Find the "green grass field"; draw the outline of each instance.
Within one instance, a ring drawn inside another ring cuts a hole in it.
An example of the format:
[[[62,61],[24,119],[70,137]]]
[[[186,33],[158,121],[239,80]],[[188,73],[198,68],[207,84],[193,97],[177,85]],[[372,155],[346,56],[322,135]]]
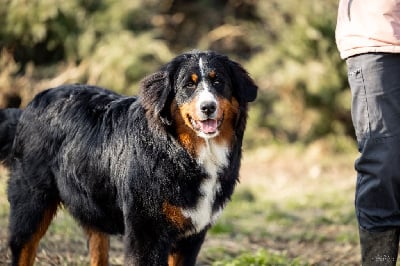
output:
[[[228,266],[267,265],[359,265],[358,231],[354,214],[353,200],[355,175],[353,165],[357,153],[334,153],[329,145],[317,143],[306,148],[297,146],[284,148],[275,146],[244,153],[241,172],[241,179],[233,198],[218,221],[210,231],[199,256],[198,265]],[[86,241],[80,228],[66,212],[61,210],[40,245],[38,253],[37,265],[88,265],[88,261]],[[6,185],[7,173],[4,169],[0,171],[0,265],[7,264],[9,260],[9,253],[6,248],[8,205],[6,198]],[[123,265],[123,246],[120,237],[112,237],[111,244],[110,265]]]

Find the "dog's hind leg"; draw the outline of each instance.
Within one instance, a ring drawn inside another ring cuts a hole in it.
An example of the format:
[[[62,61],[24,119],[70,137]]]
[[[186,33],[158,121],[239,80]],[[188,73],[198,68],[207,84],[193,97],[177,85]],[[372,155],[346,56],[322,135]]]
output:
[[[109,239],[108,235],[93,229],[89,228],[85,228],[85,231],[88,237],[89,250],[90,254],[90,265],[93,266],[107,266],[108,264]]]
[[[37,248],[40,240],[46,232],[48,227],[56,213],[60,201],[57,193],[57,189],[49,189],[44,183],[36,184],[28,183],[34,179],[27,179],[15,175],[10,177],[8,187],[8,199],[10,203],[9,228],[9,244],[12,254],[12,266],[30,266],[34,264]]]
[[[57,210],[58,202],[57,202],[43,210],[26,209],[24,210],[15,210],[11,209],[10,218],[10,238],[9,242],[12,253],[12,265],[17,266],[30,266],[34,264],[37,249],[39,242],[47,230]]]

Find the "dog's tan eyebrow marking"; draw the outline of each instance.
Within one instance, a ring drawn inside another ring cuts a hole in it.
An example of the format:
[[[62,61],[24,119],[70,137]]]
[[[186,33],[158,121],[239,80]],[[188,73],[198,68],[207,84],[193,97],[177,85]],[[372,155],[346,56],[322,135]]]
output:
[[[208,75],[209,75],[209,77],[213,79],[214,78],[216,77],[216,73],[215,70],[211,70]]]
[[[197,83],[198,79],[198,75],[194,73],[191,75],[192,82],[193,81],[195,83]]]

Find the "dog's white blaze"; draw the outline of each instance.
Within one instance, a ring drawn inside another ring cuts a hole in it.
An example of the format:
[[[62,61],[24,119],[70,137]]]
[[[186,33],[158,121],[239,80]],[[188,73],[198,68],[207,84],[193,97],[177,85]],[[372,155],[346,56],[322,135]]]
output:
[[[204,64],[202,58],[200,58],[199,61],[199,66],[201,75],[204,80],[205,75],[205,71]]]
[[[208,89],[204,87],[204,88],[199,94],[196,108],[200,113],[201,111],[201,107],[200,107],[202,103],[207,102],[214,102],[217,106],[218,109],[218,102],[213,94]],[[205,82],[202,83],[206,84]]]
[[[204,115],[201,110],[201,107],[202,103],[209,102],[214,102],[216,105],[217,111],[219,107],[218,102],[215,96],[211,91],[206,81],[206,74],[203,60],[200,57],[199,62],[199,67],[200,71],[201,79],[200,83],[202,83],[203,87],[201,91],[199,92],[197,97],[198,97],[196,105],[196,110],[198,117],[202,117],[205,119],[209,118],[214,119],[217,113],[218,112],[216,112],[209,117],[205,116]],[[201,138],[207,139],[215,137],[219,133],[218,131],[214,134],[205,134],[201,132],[197,132],[198,136],[203,137]]]
[[[200,232],[202,230],[208,225],[215,222],[218,217],[221,213],[221,209],[213,213],[212,209],[216,194],[221,189],[221,185],[218,179],[218,171],[228,164],[228,156],[229,148],[225,145],[216,144],[213,140],[206,140],[206,145],[199,151],[198,163],[204,167],[208,175],[201,185],[200,189],[202,196],[199,200],[194,208],[183,210],[183,215],[188,218],[190,218],[196,232]]]
[[[203,60],[200,57],[199,62],[199,66],[201,77],[201,81],[203,84],[204,92],[203,90],[204,96],[205,97],[210,98],[215,100],[215,99],[214,95],[210,92],[210,88],[209,88],[207,83],[205,82],[206,78],[206,74]]]

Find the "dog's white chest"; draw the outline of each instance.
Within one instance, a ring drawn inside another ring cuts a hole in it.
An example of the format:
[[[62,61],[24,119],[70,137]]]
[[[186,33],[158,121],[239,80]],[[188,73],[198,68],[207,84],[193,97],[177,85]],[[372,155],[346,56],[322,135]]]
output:
[[[196,232],[203,230],[208,225],[216,220],[221,212],[221,209],[213,213],[213,206],[216,194],[221,189],[221,185],[218,179],[218,171],[219,171],[228,164],[228,154],[229,150],[227,146],[213,143],[210,139],[205,146],[200,150],[198,158],[198,163],[203,166],[208,176],[201,185],[200,190],[202,195],[194,208],[186,209],[183,210],[183,214],[186,218],[190,218]]]

